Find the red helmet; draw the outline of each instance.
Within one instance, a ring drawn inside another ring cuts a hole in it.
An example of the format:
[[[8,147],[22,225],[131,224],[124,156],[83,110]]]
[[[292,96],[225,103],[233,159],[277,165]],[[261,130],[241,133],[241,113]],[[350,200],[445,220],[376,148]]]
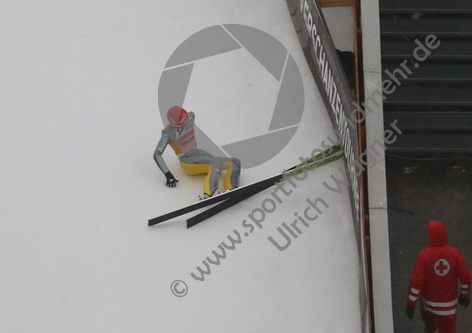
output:
[[[178,127],[186,122],[188,118],[188,114],[186,110],[181,107],[177,106],[173,106],[168,110],[167,114],[167,118],[170,124],[171,124]]]

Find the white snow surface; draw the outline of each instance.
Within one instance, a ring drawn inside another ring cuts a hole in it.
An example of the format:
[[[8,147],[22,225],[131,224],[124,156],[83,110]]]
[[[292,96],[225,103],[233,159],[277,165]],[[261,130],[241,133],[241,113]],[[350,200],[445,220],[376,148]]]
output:
[[[269,190],[251,198],[191,229],[186,229],[185,220],[189,215],[152,227],[147,226],[148,219],[194,202],[202,192],[203,178],[184,175],[170,146],[164,155],[169,167],[180,181],[175,189],[165,188],[165,179],[152,158],[163,124],[159,115],[157,94],[160,76],[167,60],[178,45],[197,31],[213,25],[236,23],[258,28],[277,38],[293,56],[303,76],[306,98],[303,119],[294,137],[281,153],[263,165],[242,171],[241,185],[270,176],[297,163],[300,156],[307,156],[329,136],[336,136],[302,52],[284,0],[91,1],[32,0],[3,2],[0,12],[0,157],[1,161],[0,186],[0,332],[64,333],[187,332],[197,333],[360,332],[359,285],[359,261],[347,189],[340,194],[326,189],[322,184],[334,173],[341,179],[342,160],[312,171],[304,181],[295,181],[296,190],[286,183],[285,188],[293,191],[257,228],[246,237],[242,222],[271,195]],[[201,129],[210,131],[215,142],[225,144],[267,132],[278,89],[261,66],[235,59],[236,52],[202,60],[196,65],[184,107],[194,111]],[[285,251],[278,250],[267,238],[283,240],[277,230],[283,222],[290,224],[308,206],[306,199],[322,198],[330,205],[308,229],[298,223],[302,232]],[[207,257],[214,258],[213,252],[236,229],[243,239],[211,272],[202,283],[191,276]],[[170,292],[173,280],[186,281],[189,293],[184,297],[176,297]]]

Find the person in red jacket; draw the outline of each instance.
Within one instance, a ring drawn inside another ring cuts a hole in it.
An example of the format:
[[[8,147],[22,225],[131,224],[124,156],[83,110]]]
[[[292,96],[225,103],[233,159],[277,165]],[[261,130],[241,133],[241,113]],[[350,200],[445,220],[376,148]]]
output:
[[[421,315],[427,333],[456,333],[456,311],[458,304],[467,307],[470,303],[470,291],[472,278],[461,252],[455,247],[447,244],[447,234],[444,225],[437,220],[428,222],[429,242],[429,247],[422,250],[419,254],[412,274],[407,304],[406,313],[409,318],[413,320],[415,305],[419,298]]]

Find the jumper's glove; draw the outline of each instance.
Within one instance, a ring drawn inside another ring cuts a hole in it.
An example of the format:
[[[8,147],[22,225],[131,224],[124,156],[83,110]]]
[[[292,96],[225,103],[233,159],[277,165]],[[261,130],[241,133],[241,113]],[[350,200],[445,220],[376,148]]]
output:
[[[406,311],[405,309],[406,315],[407,315],[409,319],[413,319],[414,317],[414,311],[415,309],[410,307],[406,307]]]
[[[468,307],[470,303],[470,299],[461,299],[460,297],[458,301],[459,305],[466,307],[464,308],[467,308]]]
[[[176,180],[172,173],[170,171],[166,173],[165,174],[165,175],[167,179],[166,186],[169,187],[175,187],[178,180]]]

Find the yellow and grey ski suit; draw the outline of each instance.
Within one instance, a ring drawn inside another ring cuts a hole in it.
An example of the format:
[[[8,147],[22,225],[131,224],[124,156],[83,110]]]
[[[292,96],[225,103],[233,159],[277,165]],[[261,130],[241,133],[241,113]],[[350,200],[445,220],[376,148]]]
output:
[[[170,145],[178,156],[182,169],[189,175],[207,174],[204,183],[204,194],[211,196],[218,190],[219,181],[222,170],[227,170],[224,182],[225,189],[229,190],[238,187],[241,165],[240,160],[236,158],[220,157],[216,157],[205,151],[197,148],[194,129],[195,123],[195,114],[189,111],[189,116],[187,121],[179,127],[168,124],[162,131],[162,135],[154,153],[154,159],[161,170],[164,174],[170,171],[167,166],[162,156],[167,145]]]

